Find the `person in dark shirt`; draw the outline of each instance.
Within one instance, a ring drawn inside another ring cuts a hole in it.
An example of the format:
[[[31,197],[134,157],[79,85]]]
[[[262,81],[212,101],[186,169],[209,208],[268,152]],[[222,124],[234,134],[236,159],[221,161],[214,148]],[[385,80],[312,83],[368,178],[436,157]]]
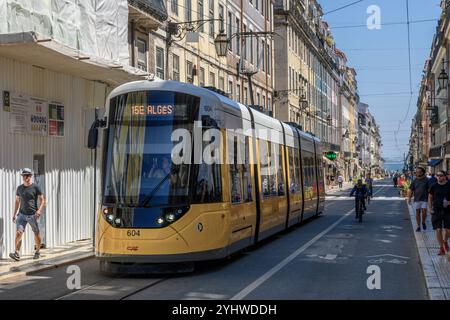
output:
[[[15,252],[9,255],[13,260],[20,261],[20,255],[19,255],[23,234],[28,223],[29,223],[35,236],[35,246],[36,250],[34,255],[34,259],[38,259],[40,255],[39,251],[41,243],[41,239],[39,230],[38,221],[42,213],[42,211],[45,205],[45,198],[38,186],[32,183],[32,170],[26,168],[21,171],[21,175],[24,183],[17,188],[15,204],[13,215],[13,222],[16,223]],[[38,207],[38,201],[39,200],[40,204]]]
[[[436,183],[437,183],[437,179],[434,173],[432,173],[429,179],[430,185],[430,186]]]
[[[363,184],[361,179],[358,179],[356,184],[351,191],[350,196],[351,198],[355,193],[355,209],[357,206],[359,201],[362,201],[362,203],[364,210],[367,210],[365,203],[365,199],[367,195],[371,195],[369,189]],[[356,217],[357,219],[357,214]]]
[[[431,211],[433,228],[436,232],[436,237],[440,247],[438,255],[445,255],[449,250],[448,240],[450,236],[450,206],[447,206],[447,201],[450,200],[450,184],[447,180],[446,174],[442,171],[438,171],[436,175],[438,180],[436,184],[432,185],[429,192],[428,200]]]
[[[428,179],[425,174],[425,169],[422,167],[416,167],[416,179],[413,180],[409,188],[408,193],[408,204],[411,204],[411,199],[414,195],[414,207],[416,211],[416,218],[417,226],[416,232],[421,232],[421,221],[423,230],[426,230],[426,218],[427,214],[428,194],[429,189],[431,185]],[[422,216],[422,221],[420,220]]]

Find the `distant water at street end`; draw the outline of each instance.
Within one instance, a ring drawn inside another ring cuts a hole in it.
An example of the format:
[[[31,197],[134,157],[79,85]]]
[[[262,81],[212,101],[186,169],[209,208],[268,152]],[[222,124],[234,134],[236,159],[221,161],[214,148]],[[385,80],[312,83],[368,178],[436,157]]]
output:
[[[384,166],[384,168],[390,171],[401,171],[403,168],[403,163],[385,163]]]

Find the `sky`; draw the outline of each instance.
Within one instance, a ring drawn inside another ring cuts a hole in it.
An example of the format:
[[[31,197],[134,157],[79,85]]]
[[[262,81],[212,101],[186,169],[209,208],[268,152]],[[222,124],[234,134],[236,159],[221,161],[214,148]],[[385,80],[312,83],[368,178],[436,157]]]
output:
[[[361,102],[369,104],[369,109],[380,127],[383,145],[382,150],[382,156],[387,162],[403,160],[404,154],[407,154],[411,123],[417,109],[418,92],[420,87],[425,61],[429,57],[432,40],[436,30],[437,22],[441,13],[440,0],[409,0],[410,33],[411,53],[411,77],[413,96],[408,110],[411,95],[409,70],[408,37],[406,0],[365,0],[338,11],[330,12],[335,9],[354,3],[356,0],[319,0],[325,14],[323,19],[329,23],[337,47],[345,52],[348,59],[348,65],[356,69],[358,86]],[[371,4],[380,7],[381,19],[381,30],[369,30],[366,25],[367,21],[370,15],[366,12]],[[433,21],[412,23],[415,21],[433,19]],[[346,28],[354,25],[365,25],[364,27],[358,27]],[[403,23],[394,25],[383,25],[391,23]],[[398,129],[397,140],[394,134]]]

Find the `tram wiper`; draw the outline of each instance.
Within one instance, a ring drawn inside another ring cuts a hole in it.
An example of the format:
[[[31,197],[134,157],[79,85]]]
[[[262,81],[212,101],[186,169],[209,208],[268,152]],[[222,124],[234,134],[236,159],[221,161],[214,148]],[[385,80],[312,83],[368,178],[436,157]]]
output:
[[[162,186],[167,179],[172,175],[170,174],[177,174],[178,172],[178,168],[172,168],[169,173],[166,174],[166,175],[156,186],[141,202],[139,205],[140,206],[145,206],[149,203],[156,193]]]

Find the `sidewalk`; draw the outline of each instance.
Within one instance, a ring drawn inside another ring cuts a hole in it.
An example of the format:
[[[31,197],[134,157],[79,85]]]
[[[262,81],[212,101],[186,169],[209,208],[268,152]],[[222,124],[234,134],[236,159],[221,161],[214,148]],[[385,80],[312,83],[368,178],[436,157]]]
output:
[[[338,185],[330,187],[328,186],[327,185],[325,194],[328,195],[332,195],[339,192],[339,191],[343,191],[345,190],[353,187],[353,183],[351,182],[344,182],[343,185],[342,189],[340,190]]]
[[[443,256],[438,256],[439,247],[435,235],[435,231],[432,229],[430,215],[427,215],[427,231],[415,232],[417,226],[414,209],[409,205],[407,205],[409,212],[421,262],[425,277],[429,295],[431,300],[450,300],[450,262],[448,259],[449,255]]]
[[[17,262],[8,257],[7,259],[0,259],[0,281],[13,277],[28,275],[41,271],[54,268],[89,258],[94,256],[92,245],[92,239],[77,241],[65,245],[47,249],[41,249],[41,258],[37,260],[33,260],[33,255],[24,255],[19,262]]]

